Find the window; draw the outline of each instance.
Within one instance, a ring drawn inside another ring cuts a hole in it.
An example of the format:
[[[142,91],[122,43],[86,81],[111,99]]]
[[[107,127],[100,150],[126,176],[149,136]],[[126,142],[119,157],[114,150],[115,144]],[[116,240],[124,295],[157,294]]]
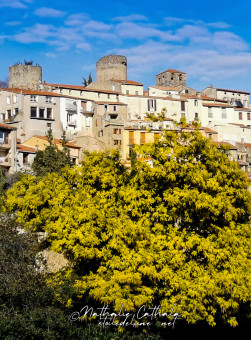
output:
[[[98,93],[98,98],[100,98],[100,93]]]
[[[242,120],[243,116],[242,118],[242,112],[239,112],[239,120]]]
[[[29,154],[27,153],[23,153],[23,164],[27,165],[28,163],[28,158]]]
[[[194,100],[194,105],[197,106],[198,106],[198,100]]]
[[[138,91],[135,91],[135,95],[138,95]]]
[[[109,95],[108,93],[107,98],[110,99],[110,94]]]
[[[181,82],[182,78],[182,74],[179,75],[179,79]]]
[[[208,136],[210,140],[211,138],[212,140],[212,134],[210,132]]]
[[[185,111],[185,102],[183,101],[181,101],[181,111]]]
[[[90,127],[91,125],[91,117],[86,117],[86,127]],[[97,120],[96,119],[96,124],[97,124]],[[96,126],[97,126],[97,125],[96,125]]]
[[[141,132],[140,135],[140,144],[145,144],[146,142],[145,136],[145,132]]]
[[[2,120],[3,122],[6,118],[6,114],[4,113],[1,114],[2,118]]]
[[[249,111],[247,114],[247,120],[251,120],[251,116]]]
[[[4,143],[5,139],[5,133],[2,131],[0,131],[0,142],[3,143]]]
[[[36,118],[37,114],[37,107],[31,107],[30,113],[30,117],[32,118]]]
[[[83,91],[80,91],[80,96],[84,95],[83,94]]]
[[[71,94],[71,90],[69,90],[69,96]]]
[[[116,95],[116,99],[118,102],[119,98],[119,95]]]
[[[113,133],[116,134],[118,134],[118,129],[116,127],[114,130],[113,128]]]
[[[98,125],[98,120],[96,118],[95,124],[97,128]]]
[[[187,93],[188,95],[189,91],[188,88],[187,90],[186,88],[185,93]]]
[[[18,113],[18,108],[15,108],[14,111],[14,115],[17,115]]]
[[[47,108],[47,119],[52,119],[52,109],[51,108]]]
[[[213,118],[213,116],[212,107],[208,107],[208,116],[209,118]]]
[[[13,97],[13,103],[16,104],[17,102],[17,96],[15,94]]]
[[[126,94],[129,95],[129,90],[126,90]]]
[[[52,103],[52,97],[46,96],[46,103]]]
[[[195,117],[194,117],[196,121],[198,118],[198,113],[195,113]]]
[[[7,119],[10,119],[11,117],[11,110],[7,110]]]
[[[45,109],[43,108],[39,108],[39,118],[45,118]]]
[[[103,136],[103,130],[101,130],[98,132],[98,136],[101,137]]]
[[[47,123],[47,127],[51,128],[50,127],[53,125],[51,123]]]
[[[113,111],[116,112],[117,110],[117,106],[115,106],[117,105],[113,106]]]
[[[108,105],[106,103],[104,106],[104,110],[105,112],[108,111]]]
[[[171,80],[175,79],[174,78],[174,75],[172,73],[171,75]],[[164,77],[164,76],[163,75],[163,77]]]
[[[11,99],[8,95],[7,100],[7,104],[10,104],[11,103]]]
[[[156,103],[156,99],[152,100],[149,99],[148,102],[148,111],[156,111],[157,110]]]
[[[114,145],[121,145],[121,140],[114,140]]]
[[[122,130],[120,129],[119,129],[119,133],[120,135]]]
[[[133,145],[134,143],[134,131],[129,131],[129,145]]]
[[[33,102],[37,102],[37,96],[35,95],[30,95],[30,101]]]
[[[222,118],[227,118],[226,112],[226,108],[222,108]]]

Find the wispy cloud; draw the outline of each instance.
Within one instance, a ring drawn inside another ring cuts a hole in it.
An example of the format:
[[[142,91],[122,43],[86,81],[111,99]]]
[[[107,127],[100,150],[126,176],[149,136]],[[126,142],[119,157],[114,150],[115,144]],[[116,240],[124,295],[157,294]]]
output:
[[[210,27],[222,29],[226,29],[231,27],[232,26],[224,22],[221,22],[207,23],[201,20],[188,19],[175,17],[167,17],[163,19],[166,26],[175,26],[183,24],[192,24],[197,25]]]
[[[115,21],[119,21],[123,22],[124,21],[128,22],[135,21],[146,21],[149,19],[145,16],[140,14],[130,14],[132,15],[124,16],[119,16],[112,19]]]
[[[22,24],[22,22],[20,21],[9,21],[11,22],[6,22],[5,25],[10,26],[17,26]]]
[[[45,54],[46,57],[51,58],[56,58],[56,54],[55,53],[51,53],[49,52]]]
[[[31,0],[0,0],[0,8],[8,7],[11,8],[19,9],[23,9],[27,8],[27,4],[31,3],[33,1]]]
[[[36,15],[40,17],[47,17],[57,18],[64,17],[66,14],[66,12],[63,12],[63,11],[51,8],[41,7],[42,8],[38,8],[34,13]]]

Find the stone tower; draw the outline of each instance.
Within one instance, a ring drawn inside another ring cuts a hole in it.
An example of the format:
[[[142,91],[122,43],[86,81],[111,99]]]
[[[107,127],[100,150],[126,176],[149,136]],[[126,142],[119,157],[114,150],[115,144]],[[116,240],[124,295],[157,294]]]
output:
[[[186,73],[177,70],[171,69],[169,69],[156,75],[156,85],[159,86],[180,86],[178,85],[186,86]]]
[[[21,89],[38,90],[39,85],[42,81],[42,70],[41,66],[37,65],[36,66],[30,65],[17,64],[10,67],[9,68],[9,88],[17,88]]]
[[[111,79],[122,80],[127,80],[127,59],[125,56],[115,55],[107,55],[98,60],[96,64],[96,69],[97,83],[106,83],[110,81]]]

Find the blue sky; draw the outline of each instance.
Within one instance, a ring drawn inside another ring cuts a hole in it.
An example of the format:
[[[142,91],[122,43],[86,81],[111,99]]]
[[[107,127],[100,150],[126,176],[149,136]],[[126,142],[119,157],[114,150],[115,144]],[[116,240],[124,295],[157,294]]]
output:
[[[140,81],[147,86],[155,84],[155,75],[160,72],[169,68],[173,68],[186,72],[188,85],[200,90],[211,84],[218,87],[251,91],[251,23],[250,19],[251,9],[251,0],[237,0],[171,1],[167,0],[159,2],[151,0],[138,1],[134,0],[79,1],[59,0],[0,0],[1,25],[0,36],[0,80],[8,76],[8,67],[18,61],[31,60],[43,66],[43,79],[48,82],[70,84],[81,84],[83,76],[88,77],[90,71],[95,79],[95,63],[101,57],[107,54],[122,54],[128,58],[128,79]]]

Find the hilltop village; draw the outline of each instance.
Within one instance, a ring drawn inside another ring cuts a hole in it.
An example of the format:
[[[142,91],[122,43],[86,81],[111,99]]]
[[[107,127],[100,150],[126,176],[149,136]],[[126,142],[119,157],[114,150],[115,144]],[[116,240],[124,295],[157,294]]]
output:
[[[201,124],[200,132],[214,143],[219,145],[223,144],[230,146],[230,159],[238,162],[243,171],[251,178],[251,116],[250,93],[236,90],[217,88],[210,86],[200,92],[187,86],[186,79],[186,73],[173,69],[169,69],[156,75],[156,85],[150,86],[146,92],[142,83],[127,79],[127,57],[116,55],[109,55],[101,58],[96,64],[96,81],[84,86],[49,83],[42,80],[42,68],[37,65],[16,64],[9,68],[9,88],[0,88],[0,166],[7,173],[12,173],[30,168],[37,150],[43,150],[48,144],[46,133],[51,127],[57,146],[62,149],[61,136],[65,130],[71,157],[74,164],[78,164],[82,157],[84,150],[95,151],[117,148],[121,149],[121,161],[129,165],[131,148],[135,144],[142,144],[154,141],[155,137],[159,135],[163,129],[174,129],[173,121],[185,117],[193,130],[192,122],[198,120]],[[146,113],[159,114],[163,109],[167,110],[165,120],[153,122],[147,117]]]

